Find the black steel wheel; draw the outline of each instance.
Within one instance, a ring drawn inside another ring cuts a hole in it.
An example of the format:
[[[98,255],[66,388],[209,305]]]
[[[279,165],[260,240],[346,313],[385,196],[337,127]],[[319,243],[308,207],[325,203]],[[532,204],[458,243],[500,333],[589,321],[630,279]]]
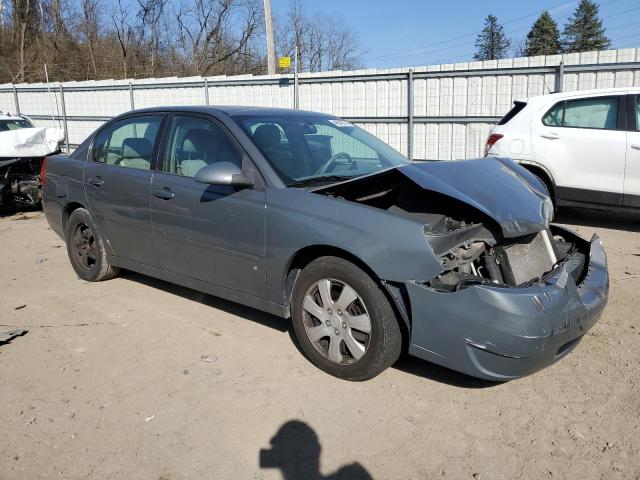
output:
[[[110,265],[107,260],[103,242],[88,211],[82,207],[73,211],[66,224],[65,234],[68,254],[73,268],[79,277],[88,281],[101,281],[113,278],[119,273],[119,269]]]

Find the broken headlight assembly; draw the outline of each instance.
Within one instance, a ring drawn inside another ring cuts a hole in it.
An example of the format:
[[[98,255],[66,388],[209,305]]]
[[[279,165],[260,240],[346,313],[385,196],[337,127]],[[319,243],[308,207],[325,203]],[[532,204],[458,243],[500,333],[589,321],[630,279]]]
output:
[[[432,230],[425,232],[437,255],[443,268],[443,273],[426,284],[437,291],[450,292],[458,291],[473,285],[488,285],[507,288],[525,287],[541,282],[562,265],[569,264],[569,272],[578,283],[586,257],[585,252],[579,252],[576,244],[567,239],[559,233],[554,235],[552,228],[518,238],[497,240],[479,224],[467,225],[459,221],[457,228],[449,230],[446,234],[435,234]]]

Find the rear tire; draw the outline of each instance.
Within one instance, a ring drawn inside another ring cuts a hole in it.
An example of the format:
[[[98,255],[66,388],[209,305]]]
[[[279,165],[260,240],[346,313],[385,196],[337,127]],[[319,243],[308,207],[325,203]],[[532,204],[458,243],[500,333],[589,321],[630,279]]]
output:
[[[112,279],[119,274],[120,269],[109,264],[103,242],[89,212],[83,208],[78,208],[72,212],[66,224],[65,237],[69,259],[75,271],[80,278],[88,281],[95,282]]]
[[[401,330],[392,306],[379,285],[365,272],[355,265],[341,258],[325,256],[314,260],[304,268],[297,279],[292,298],[292,319],[295,332],[301,348],[309,360],[319,368],[336,377],[353,381],[360,381],[373,378],[393,364],[400,356],[402,344]]]

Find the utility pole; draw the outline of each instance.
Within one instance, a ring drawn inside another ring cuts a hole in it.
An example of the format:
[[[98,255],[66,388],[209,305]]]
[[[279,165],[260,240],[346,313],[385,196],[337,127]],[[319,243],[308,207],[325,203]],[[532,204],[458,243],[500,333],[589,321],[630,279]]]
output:
[[[265,23],[266,33],[268,74],[271,75],[275,75],[275,46],[274,39],[272,18],[271,7],[271,0],[263,0],[264,6]]]

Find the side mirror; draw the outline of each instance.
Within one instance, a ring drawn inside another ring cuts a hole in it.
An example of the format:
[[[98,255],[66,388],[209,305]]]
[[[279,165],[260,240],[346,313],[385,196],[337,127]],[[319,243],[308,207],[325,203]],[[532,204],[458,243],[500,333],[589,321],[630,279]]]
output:
[[[198,171],[195,176],[195,180],[200,183],[215,185],[227,185],[239,187],[253,187],[254,181],[246,177],[240,168],[229,162],[224,161],[210,164]]]

